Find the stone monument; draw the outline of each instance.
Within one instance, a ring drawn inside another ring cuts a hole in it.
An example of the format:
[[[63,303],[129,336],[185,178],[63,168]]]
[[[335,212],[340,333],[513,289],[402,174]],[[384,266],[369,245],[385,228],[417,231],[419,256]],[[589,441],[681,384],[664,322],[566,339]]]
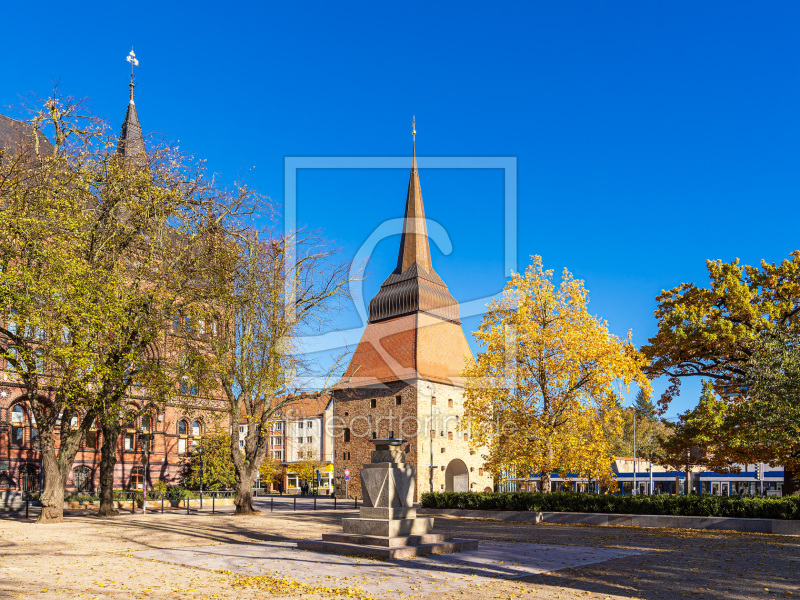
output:
[[[361,487],[364,498],[358,518],[346,518],[342,520],[343,533],[323,534],[322,540],[302,540],[297,543],[297,548],[338,554],[364,556],[379,558],[405,558],[429,554],[449,553],[478,548],[478,540],[454,539],[450,534],[432,533],[434,521],[433,517],[417,517],[413,503],[416,469],[404,462],[405,455],[400,446],[408,440],[390,438],[370,440],[375,446],[370,463],[363,465],[361,472]]]

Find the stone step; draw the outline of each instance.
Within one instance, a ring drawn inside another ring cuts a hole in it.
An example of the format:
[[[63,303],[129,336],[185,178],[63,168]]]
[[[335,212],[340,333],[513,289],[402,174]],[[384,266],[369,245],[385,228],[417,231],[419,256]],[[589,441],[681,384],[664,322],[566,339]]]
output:
[[[418,535],[387,537],[341,533],[327,533],[322,535],[322,539],[325,541],[337,542],[368,546],[398,547],[403,546],[415,546],[427,544],[434,544],[448,541],[452,538],[452,534],[435,533]]]
[[[434,518],[395,519],[391,520],[355,518],[343,518],[342,523],[344,533],[362,535],[385,537],[392,537],[428,534],[433,530]]]
[[[354,544],[321,540],[303,540],[296,542],[299,549],[343,555],[376,558],[387,560],[392,559],[404,559],[433,554],[440,554],[458,552],[468,550],[477,549],[479,540],[473,540],[453,538],[453,539],[439,543],[391,547]]]

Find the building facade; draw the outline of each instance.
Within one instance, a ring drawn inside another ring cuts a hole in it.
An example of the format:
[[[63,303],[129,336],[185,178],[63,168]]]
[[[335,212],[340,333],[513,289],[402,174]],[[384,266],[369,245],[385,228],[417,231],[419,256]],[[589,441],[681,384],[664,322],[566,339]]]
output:
[[[484,471],[480,450],[472,447],[463,419],[463,368],[473,357],[459,320],[459,306],[432,265],[416,157],[414,150],[405,207],[405,216],[397,264],[369,305],[369,319],[364,333],[342,378],[332,389],[334,446],[333,455],[336,492],[341,495],[360,496],[360,465],[369,462],[374,447],[369,439],[393,437],[408,440],[402,447],[406,455],[405,461],[417,469],[416,498],[424,491],[484,491],[493,487],[492,475]]]

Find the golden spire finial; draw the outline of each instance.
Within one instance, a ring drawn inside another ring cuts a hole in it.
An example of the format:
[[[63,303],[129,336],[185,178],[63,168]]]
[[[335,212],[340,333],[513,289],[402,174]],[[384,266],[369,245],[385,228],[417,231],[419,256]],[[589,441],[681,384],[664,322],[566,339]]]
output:
[[[412,116],[412,136],[414,142],[415,140],[416,131],[415,128],[415,116]]]
[[[128,56],[126,57],[126,61],[131,64],[131,71],[129,87],[130,87],[130,102],[133,103],[133,97],[135,84],[134,79],[135,79],[134,72],[134,66],[138,66],[139,62],[132,48]]]

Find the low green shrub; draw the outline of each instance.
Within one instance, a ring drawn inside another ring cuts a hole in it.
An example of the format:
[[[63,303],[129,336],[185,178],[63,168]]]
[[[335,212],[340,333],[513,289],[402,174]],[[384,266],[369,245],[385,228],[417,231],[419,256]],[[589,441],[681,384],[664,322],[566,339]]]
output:
[[[425,508],[479,510],[561,512],[604,513],[655,515],[703,516],[781,519],[800,519],[800,496],[778,497],[727,497],[711,495],[656,495],[652,496],[600,495],[587,493],[557,492],[548,494],[532,492],[488,493],[454,492],[422,493],[421,505]]]
[[[99,501],[99,497],[97,495],[84,492],[80,492],[76,493],[70,493],[65,496],[65,501],[70,502],[82,502],[86,501],[90,502]]]

